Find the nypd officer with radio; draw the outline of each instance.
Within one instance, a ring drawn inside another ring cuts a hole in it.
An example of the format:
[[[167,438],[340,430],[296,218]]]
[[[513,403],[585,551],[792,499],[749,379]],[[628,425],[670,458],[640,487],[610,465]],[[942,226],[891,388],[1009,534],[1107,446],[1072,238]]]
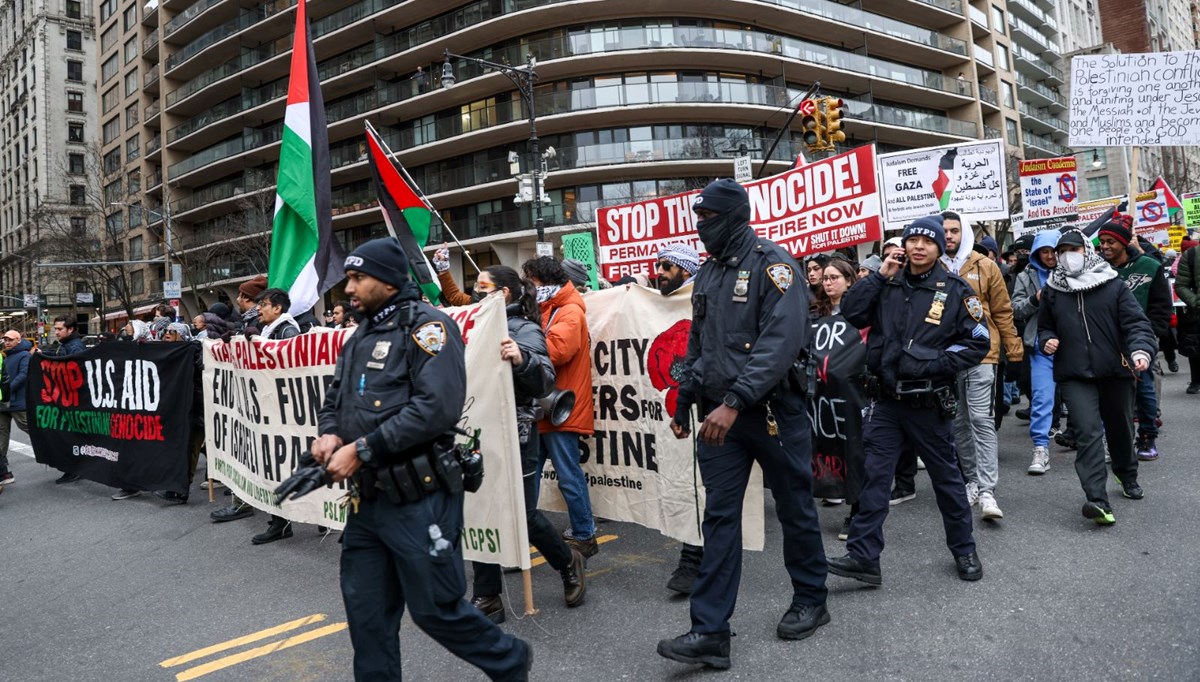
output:
[[[945,251],[945,238],[941,215],[916,219],[902,233],[902,250],[891,252],[878,272],[858,281],[844,296],[840,310],[849,323],[859,328],[869,328],[867,392],[871,399],[864,418],[863,433],[866,455],[866,479],[848,536],[848,555],[828,560],[829,572],[873,585],[882,584],[879,559],[884,545],[882,529],[889,507],[891,485],[898,456],[907,448],[921,454],[932,482],[949,546],[960,578],[971,582],[983,576],[972,533],[972,517],[956,456],[952,421],[956,410],[955,385],[957,372],[979,364],[990,349],[990,335],[981,302],[967,282],[943,267],[938,259]]]
[[[346,340],[319,416],[319,437],[312,446],[312,454],[335,482],[350,479],[347,522],[342,540],[341,585],[354,652],[354,677],[360,682],[402,679],[398,634],[406,605],[416,625],[457,656],[477,666],[494,680],[526,680],[533,654],[527,642],[508,635],[463,599],[466,587],[460,541],[463,519],[463,475],[453,455],[453,430],[460,420],[466,393],[464,342],[454,320],[421,300],[418,286],[408,278],[409,264],[397,239],[383,238],[364,243],[345,259],[346,293],[364,318],[357,332]]]
[[[698,461],[706,492],[703,557],[690,599],[692,628],[685,635],[660,641],[657,653],[672,660],[723,669],[730,667],[730,619],[734,611],[742,566],[742,506],[752,465],[757,460],[771,489],[783,534],[784,559],[793,590],[789,607],[776,629],[782,639],[803,639],[831,620],[826,607],[826,563],[812,491],[811,429],[804,396],[803,373],[795,370],[810,337],[808,288],[793,257],[775,243],[758,237],[749,225],[750,209],[746,190],[733,180],[724,179],[708,184],[694,204],[698,234],[710,256],[694,280],[692,325],[672,430],[679,439],[691,435],[691,407],[696,406],[700,415]]]

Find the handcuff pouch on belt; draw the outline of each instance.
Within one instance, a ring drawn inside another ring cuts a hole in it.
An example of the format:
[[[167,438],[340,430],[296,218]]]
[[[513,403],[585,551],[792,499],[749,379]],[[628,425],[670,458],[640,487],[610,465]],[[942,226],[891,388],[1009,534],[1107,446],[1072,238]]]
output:
[[[468,442],[462,444],[454,443],[447,447],[442,439],[432,444],[431,452],[418,455],[398,464],[379,468],[374,471],[375,487],[380,490],[395,504],[405,504],[418,501],[440,488],[452,495],[478,491],[483,481],[483,462],[479,447],[479,429],[472,434],[455,428],[455,432],[469,436]]]

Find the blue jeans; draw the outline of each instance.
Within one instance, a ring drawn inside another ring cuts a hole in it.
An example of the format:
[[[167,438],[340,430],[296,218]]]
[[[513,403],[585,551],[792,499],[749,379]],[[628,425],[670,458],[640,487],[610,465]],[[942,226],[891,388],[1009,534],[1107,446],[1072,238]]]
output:
[[[1006,382],[1004,384],[1004,401],[1006,405],[1010,406],[1018,400],[1020,396],[1020,390],[1017,381]]]
[[[1056,386],[1053,374],[1053,356],[1048,356],[1039,351],[1027,346],[1027,357],[1030,363],[1032,393],[1030,411],[1030,422],[1029,433],[1034,446],[1048,447],[1049,442],[1049,432],[1053,419]]]
[[[1138,427],[1137,432],[1138,438],[1151,441],[1155,440],[1158,432],[1156,423],[1157,417],[1157,397],[1154,382],[1153,366],[1140,374],[1137,383],[1136,406],[1136,412],[1138,419]]]
[[[571,526],[572,535],[575,539],[586,540],[595,536],[595,527],[589,494],[589,486],[580,464],[579,434],[566,432],[551,432],[540,435],[541,445],[535,479],[540,483],[544,463],[549,456],[555,470],[559,488],[567,507]]]

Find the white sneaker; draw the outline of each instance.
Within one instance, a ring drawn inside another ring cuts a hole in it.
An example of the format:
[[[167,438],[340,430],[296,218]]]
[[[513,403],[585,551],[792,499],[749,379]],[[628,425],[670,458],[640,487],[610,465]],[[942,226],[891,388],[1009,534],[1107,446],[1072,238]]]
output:
[[[983,519],[995,520],[1003,518],[1003,513],[998,506],[992,493],[988,492],[982,492],[977,496]]]
[[[969,506],[973,507],[978,503],[980,495],[977,483],[972,481],[966,483],[966,493]]]
[[[1049,462],[1049,457],[1047,448],[1043,446],[1035,446],[1033,449],[1033,459],[1026,472],[1031,475],[1040,475],[1046,473],[1050,467]]]
[[[925,470],[926,466],[922,459],[919,457],[917,457],[916,460],[918,470]]]

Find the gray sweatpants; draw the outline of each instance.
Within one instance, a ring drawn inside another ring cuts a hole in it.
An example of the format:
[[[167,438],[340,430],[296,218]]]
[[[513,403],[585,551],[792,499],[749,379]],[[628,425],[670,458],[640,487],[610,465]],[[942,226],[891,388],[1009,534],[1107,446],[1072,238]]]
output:
[[[981,364],[958,373],[957,382],[959,405],[954,421],[954,431],[960,466],[966,482],[975,482],[980,492],[994,492],[998,481],[998,446],[994,416],[995,396],[996,364]]]

